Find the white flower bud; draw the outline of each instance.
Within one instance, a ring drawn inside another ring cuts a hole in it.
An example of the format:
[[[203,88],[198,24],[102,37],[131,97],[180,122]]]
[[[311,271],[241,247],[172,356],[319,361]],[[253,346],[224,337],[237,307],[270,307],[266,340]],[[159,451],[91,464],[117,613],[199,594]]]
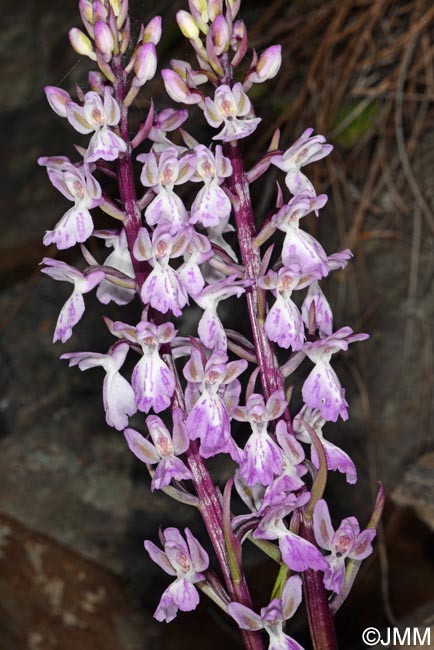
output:
[[[96,57],[91,41],[87,35],[83,33],[80,29],[76,28],[72,28],[69,32],[69,37],[71,45],[76,52],[81,55],[86,56],[95,61],[96,61]]]
[[[176,19],[179,27],[183,35],[187,38],[191,40],[197,40],[199,37],[199,29],[197,24],[193,17],[189,12],[183,10],[179,10],[176,15]]]
[[[109,61],[113,52],[114,48],[114,40],[113,35],[107,23],[99,21],[95,24],[94,31],[95,45],[104,57],[106,61]]]
[[[139,47],[134,66],[134,71],[138,82],[142,85],[154,77],[157,67],[157,55],[155,47],[152,43],[147,43]]]

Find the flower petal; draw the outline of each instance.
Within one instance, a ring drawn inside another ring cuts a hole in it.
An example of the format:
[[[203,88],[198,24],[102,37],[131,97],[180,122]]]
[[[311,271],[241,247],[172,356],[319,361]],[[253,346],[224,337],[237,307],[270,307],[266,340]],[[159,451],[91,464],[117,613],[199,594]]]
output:
[[[223,326],[215,310],[211,309],[206,309],[202,315],[198,325],[198,332],[201,343],[211,350],[218,349],[225,351],[227,348],[227,337]]]
[[[252,610],[246,606],[236,602],[233,602],[228,604],[227,608],[228,612],[237,623],[241,629],[252,630],[258,630],[263,629],[264,625],[260,616]]]
[[[152,492],[156,489],[161,489],[169,485],[173,478],[174,479],[179,481],[184,480],[188,480],[192,479],[192,475],[190,471],[182,461],[174,456],[170,456],[161,460],[156,469],[152,481],[151,486]]]
[[[104,380],[103,387],[103,398],[107,424],[120,431],[124,429],[128,424],[128,418],[136,413],[137,409],[133,389],[129,383],[118,371],[113,372],[108,372]]]
[[[108,127],[103,127],[95,132],[90,141],[85,156],[86,163],[95,162],[100,159],[107,161],[113,161],[119,158],[119,154],[126,151],[126,145],[125,141]]]
[[[348,419],[347,404],[345,397],[345,393],[334,370],[328,362],[318,361],[304,383],[302,390],[303,400],[308,407],[319,409],[322,417],[326,420],[336,422],[340,415],[344,421]]]
[[[127,428],[124,432],[125,437],[129,448],[138,459],[147,464],[153,464],[158,463],[161,459],[154,445],[135,430],[131,428]]]
[[[53,343],[59,340],[64,344],[72,335],[72,328],[79,322],[85,311],[85,306],[83,297],[81,293],[75,290],[73,292],[63,306],[58,318],[54,334]]]
[[[193,611],[199,605],[199,594],[195,586],[187,579],[178,579],[169,586],[168,590],[178,608],[182,611]]]
[[[208,183],[198,193],[192,205],[190,221],[191,224],[201,223],[205,227],[210,227],[217,226],[220,220],[229,217],[231,210],[231,203],[229,198],[223,190],[217,183]]]
[[[158,265],[153,270],[142,285],[141,296],[144,302],[149,304],[162,313],[166,313],[170,310],[176,316],[182,315],[182,309],[188,302],[188,297],[185,289],[176,271],[169,267],[161,267]]]
[[[94,226],[90,212],[79,204],[68,210],[57,224],[53,231],[48,231],[44,237],[43,242],[45,246],[55,244],[59,250],[67,249],[73,246],[77,243],[83,243],[91,236]]]
[[[313,517],[313,523],[314,533],[316,541],[323,549],[331,551],[332,549],[332,542],[335,532],[332,525],[329,512],[328,505],[324,499],[320,499],[315,505]]]
[[[286,584],[282,593],[282,606],[284,618],[286,620],[293,617],[302,600],[302,579],[298,576],[291,576],[286,583]]]
[[[252,134],[256,129],[262,118],[247,118],[243,119],[233,118],[232,121],[226,121],[224,127],[220,133],[216,135],[211,139],[216,140],[221,140],[225,142],[242,139]]]
[[[288,530],[286,535],[280,539],[279,545],[284,562],[291,570],[301,572],[310,568],[316,570],[326,570],[328,565],[325,559],[317,548],[308,541],[289,531]]]
[[[376,535],[376,531],[373,529],[365,529],[358,536],[354,547],[349,554],[350,559],[362,560],[369,556],[373,550],[371,544]]]
[[[209,566],[209,556],[188,528],[186,528],[185,533],[190,553],[190,555],[194,568],[197,572],[201,572],[206,570]]]
[[[179,608],[175,602],[172,594],[170,590],[171,584],[165,591],[162,596],[160,600],[159,604],[154,614],[154,618],[160,622],[164,622],[168,623],[175,619]]]
[[[250,437],[244,449],[246,455],[244,460],[240,467],[240,475],[246,482],[249,486],[259,483],[265,486],[270,485],[273,481],[275,475],[279,475],[282,470],[282,454],[279,448],[265,432],[254,432]]]
[[[331,558],[327,558],[329,565],[324,574],[324,584],[325,588],[338,594],[341,590],[343,586],[345,577],[345,562],[344,558]]]
[[[88,121],[85,116],[83,108],[73,102],[67,102],[65,106],[68,121],[72,125],[74,129],[80,133],[85,134],[91,133],[94,130],[92,125]]]
[[[138,409],[147,413],[152,407],[157,414],[169,407],[172,395],[175,389],[175,381],[171,371],[159,356],[158,351],[150,355],[146,353],[135,367],[132,376],[132,385],[135,393],[137,406]]]
[[[284,300],[282,296],[278,295],[275,302],[267,315],[265,323],[265,330],[269,339],[274,342],[277,342],[280,347],[287,349],[292,347],[293,351],[302,350],[305,338],[304,328],[300,313],[296,305],[290,299]]]
[[[153,562],[157,564],[167,573],[172,576],[176,576],[177,575],[176,571],[170,562],[166,554],[152,542],[148,540],[145,540],[144,545],[145,548]]]
[[[161,187],[157,195],[145,210],[145,218],[147,223],[152,226],[167,221],[171,226],[170,232],[175,235],[187,222],[187,211],[180,197],[172,191]]]

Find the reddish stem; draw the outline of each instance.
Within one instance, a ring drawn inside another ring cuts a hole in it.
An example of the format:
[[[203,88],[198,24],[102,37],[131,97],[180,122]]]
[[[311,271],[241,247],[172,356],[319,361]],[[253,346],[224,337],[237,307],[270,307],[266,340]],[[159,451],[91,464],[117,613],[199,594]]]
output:
[[[329,605],[323,583],[323,573],[308,568],[302,575],[305,593],[308,599],[307,604],[307,608],[309,627],[314,650],[338,650],[338,647],[334,622],[334,618]],[[315,540],[311,520],[302,517],[300,531],[304,538],[315,545]]]
[[[188,464],[192,474],[197,494],[201,502],[199,508],[222,570],[226,586],[233,600],[252,608],[252,602],[245,577],[240,566],[241,579],[238,583],[233,581],[230,573],[223,528],[223,514],[221,502],[218,496],[213,482],[206,465],[199,453],[198,444],[191,440],[189,449],[186,453]],[[166,354],[165,361],[172,370],[176,379],[175,394],[173,404],[174,408],[180,408],[185,415],[185,404],[175,365],[171,354]],[[240,629],[247,650],[263,650],[262,638],[258,633]]]
[[[261,262],[260,251],[254,244],[256,231],[248,184],[238,143],[232,142],[225,145],[224,149],[232,164],[232,174],[229,180],[229,187],[235,198],[234,212],[241,255],[248,279],[254,282],[247,290],[247,301],[253,336],[261,379],[266,399],[276,390],[284,390],[283,376],[277,366],[273,348],[265,332],[264,324],[258,314],[258,290],[257,283]],[[333,616],[328,603],[321,573],[309,570],[303,573],[305,600],[314,650],[337,650],[337,644]],[[310,522],[305,521],[300,530],[301,535],[315,544]],[[289,415],[287,411],[287,419],[289,424]]]
[[[141,215],[137,200],[131,156],[131,150],[128,123],[128,108],[124,106],[123,101],[126,95],[126,80],[120,57],[115,57],[113,61],[112,65],[115,76],[114,89],[114,95],[120,107],[121,113],[119,127],[121,136],[127,146],[127,151],[118,159],[118,183],[120,196],[127,218],[124,224],[130,253],[138,285],[140,289],[148,274],[149,265],[137,260],[133,255],[133,248],[139,230],[142,225],[141,219]]]
[[[273,349],[265,331],[264,324],[259,318],[258,309],[258,292],[257,281],[259,274],[261,262],[260,251],[254,244],[254,239],[256,235],[256,231],[248,184],[244,170],[243,163],[238,143],[232,142],[225,145],[224,149],[227,157],[231,160],[232,168],[232,174],[229,180],[229,189],[236,198],[236,205],[234,209],[237,233],[242,260],[246,270],[246,277],[254,283],[246,290],[249,315],[251,323],[253,337],[261,379],[266,400],[275,391],[284,388],[283,378],[277,365]]]
[[[222,509],[218,495],[208,470],[199,453],[197,443],[192,441],[186,453],[187,461],[193,476],[193,482],[200,501],[199,509],[220,565],[228,592],[234,600],[251,608],[252,604],[244,574],[240,583],[236,584],[232,581],[228,565],[223,527]],[[149,265],[135,259],[133,252],[134,245],[139,230],[142,225],[140,209],[138,205],[133,172],[128,124],[128,109],[122,104],[126,94],[126,80],[120,57],[113,59],[112,67],[115,75],[114,90],[115,97],[121,109],[121,116],[119,126],[121,136],[127,144],[127,152],[118,160],[118,179],[119,191],[126,216],[125,227],[129,249],[138,285],[140,289],[148,274]],[[246,650],[263,650],[263,643],[259,633],[240,629]],[[185,414],[185,407],[181,388],[178,381],[174,402]],[[166,362],[177,377],[176,368],[170,353],[165,355]]]

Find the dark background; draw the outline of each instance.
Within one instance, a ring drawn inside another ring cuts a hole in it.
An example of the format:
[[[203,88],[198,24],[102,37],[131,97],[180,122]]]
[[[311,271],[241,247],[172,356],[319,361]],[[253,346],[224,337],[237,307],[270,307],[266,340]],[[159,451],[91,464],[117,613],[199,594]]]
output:
[[[336,521],[355,513],[363,525],[370,516],[378,479],[384,483],[389,497],[374,556],[365,562],[350,598],[337,616],[338,637],[345,650],[362,648],[361,632],[367,626],[433,625],[434,608],[433,530],[434,526],[433,379],[434,173],[434,8],[429,0],[405,2],[349,0],[322,2],[318,0],[257,2],[245,2],[241,14],[249,27],[251,47],[260,51],[276,41],[284,45],[284,62],[278,78],[253,90],[252,97],[263,124],[244,145],[247,166],[265,151],[275,126],[282,127],[282,148],[287,147],[306,127],[313,126],[335,145],[333,155],[307,169],[318,191],[326,191],[331,199],[319,218],[307,222],[329,253],[349,245],[356,256],[345,273],[336,273],[325,283],[334,308],[336,328],[347,324],[372,336],[334,362],[350,399],[350,421],[327,426],[326,434],[353,455],[361,477],[358,486],[347,486],[341,476],[332,476],[327,488]],[[67,203],[49,184],[45,172],[35,164],[39,155],[72,154],[77,135],[46,106],[43,85],[59,85],[73,93],[75,82],[85,83],[88,64],[69,49],[67,30],[79,24],[76,2],[54,3],[44,0],[2,1],[0,9],[0,216],[2,227],[0,261],[0,650],[144,650],[154,648],[240,647],[235,629],[203,599],[198,614],[182,614],[169,626],[157,624],[151,617],[167,579],[143,551],[143,538],[156,539],[159,525],[190,526],[204,540],[201,523],[194,512],[158,493],[151,496],[146,471],[127,449],[122,436],[106,427],[101,404],[101,373],[70,370],[57,358],[65,350],[106,350],[109,341],[96,300],[88,295],[86,315],[65,347],[50,344],[54,326],[69,287],[42,277],[36,265],[47,252],[40,243],[44,232],[57,222]],[[193,58],[178,35],[174,14],[187,3],[163,1],[157,10],[164,16],[164,36],[159,48],[162,64],[172,56]],[[266,605],[276,569],[246,546],[246,562],[257,606]],[[251,189],[258,221],[273,203],[273,175]],[[140,120],[153,94],[158,109],[170,105],[158,77],[144,93],[133,119]],[[137,1],[130,6],[134,29],[154,15],[154,3]],[[199,137],[208,137],[196,108],[187,126]],[[302,616],[295,620],[291,633],[309,648]],[[222,461],[213,468],[220,480],[229,470]],[[112,307],[103,312],[120,319],[122,311]],[[60,257],[75,262],[74,251]],[[296,412],[298,383],[292,408]]]

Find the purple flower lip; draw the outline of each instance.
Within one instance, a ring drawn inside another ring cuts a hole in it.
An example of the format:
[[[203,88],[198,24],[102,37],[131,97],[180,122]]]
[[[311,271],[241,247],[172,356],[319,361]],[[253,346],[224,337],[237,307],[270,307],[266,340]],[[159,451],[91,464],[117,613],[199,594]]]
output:
[[[337,530],[333,529],[327,504],[325,500],[320,500],[316,503],[313,520],[315,539],[320,547],[329,552],[325,559],[329,565],[324,574],[324,588],[339,594],[343,587],[345,578],[345,562],[347,558],[354,560],[363,560],[372,553],[372,541],[376,535],[375,529],[368,528],[361,532],[358,522],[354,517],[349,517],[343,520]]]
[[[167,573],[176,578],[163,594],[155,614],[156,620],[169,622],[175,618],[178,610],[185,611],[190,611],[196,608],[199,602],[199,593],[194,585],[204,579],[203,571],[208,568],[209,560],[207,553],[187,527],[185,531],[186,542],[178,530],[174,528],[167,528],[162,534],[163,539],[164,551],[161,550],[150,541],[145,541],[144,545],[152,560],[158,564]]]

